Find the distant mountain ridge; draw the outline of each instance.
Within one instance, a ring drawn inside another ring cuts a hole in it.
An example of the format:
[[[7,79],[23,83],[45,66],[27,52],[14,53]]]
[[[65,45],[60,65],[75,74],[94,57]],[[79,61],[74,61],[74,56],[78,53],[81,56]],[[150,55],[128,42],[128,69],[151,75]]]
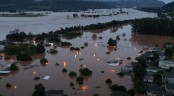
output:
[[[174,11],[174,2],[170,2],[172,3],[169,3],[163,6],[162,9],[168,11]]]
[[[18,10],[44,10],[59,11],[66,10],[70,11],[74,11],[90,9],[96,9],[107,8],[111,8],[115,7],[110,4],[101,2],[91,2],[76,0],[1,0],[0,3],[0,11]]]
[[[0,0],[0,11],[10,11],[27,10],[34,11],[34,10],[38,11],[43,10],[60,11],[76,11],[80,10],[95,9],[99,9],[121,7],[162,7],[164,4],[164,2],[156,0],[109,0],[111,1],[105,0]]]
[[[110,2],[114,3],[118,5],[120,5],[124,7],[140,7],[138,8],[147,7],[161,7],[166,4],[162,1],[156,0],[82,0],[85,1],[93,1],[106,2]]]

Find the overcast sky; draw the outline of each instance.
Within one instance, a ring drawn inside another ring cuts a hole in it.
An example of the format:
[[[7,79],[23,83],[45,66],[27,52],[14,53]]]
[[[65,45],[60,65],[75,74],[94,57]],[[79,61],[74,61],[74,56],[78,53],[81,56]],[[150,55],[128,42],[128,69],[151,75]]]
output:
[[[168,3],[174,1],[174,0],[160,0],[166,3]]]

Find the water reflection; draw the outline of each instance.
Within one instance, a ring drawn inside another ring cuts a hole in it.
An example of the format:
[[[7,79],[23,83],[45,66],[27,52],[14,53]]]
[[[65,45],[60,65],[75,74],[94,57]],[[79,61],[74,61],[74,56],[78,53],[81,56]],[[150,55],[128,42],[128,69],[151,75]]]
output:
[[[34,55],[32,62],[20,62],[19,66],[20,70],[14,75],[13,74],[4,76],[0,75],[3,79],[0,80],[0,85],[5,86],[5,83],[8,82],[21,86],[16,89],[15,94],[19,96],[30,96],[34,90],[34,85],[38,83],[42,83],[47,89],[56,89],[58,88],[64,90],[65,93],[71,96],[73,89],[69,86],[69,82],[76,82],[76,78],[69,78],[69,72],[71,71],[77,72],[77,76],[80,76],[79,69],[88,67],[92,71],[92,75],[84,78],[84,83],[80,86],[80,90],[75,90],[77,96],[87,96],[91,95],[95,93],[100,93],[104,96],[108,96],[112,92],[109,89],[107,84],[105,84],[105,81],[108,77],[112,79],[114,84],[122,85],[129,89],[133,87],[132,84],[131,77],[129,76],[120,77],[115,74],[120,72],[122,66],[124,66],[131,61],[126,58],[130,56],[132,61],[137,55],[140,55],[140,51],[142,50],[144,46],[149,46],[153,45],[154,46],[156,42],[149,41],[152,37],[144,35],[141,39],[137,37],[142,35],[138,34],[131,34],[131,25],[126,25],[121,29],[119,27],[117,32],[110,32],[110,29],[103,31],[96,35],[103,37],[102,39],[96,39],[95,42],[90,37],[95,33],[88,32],[84,32],[82,38],[77,38],[70,40],[62,39],[72,43],[73,46],[78,47],[84,45],[85,47],[84,49],[80,49],[80,51],[70,50],[66,48],[58,47],[56,49],[60,53],[53,55],[49,54],[49,53]],[[107,42],[110,38],[114,38],[118,35],[123,35],[121,34],[125,33],[124,40],[122,37],[115,47],[108,47]],[[122,64],[118,66],[109,66],[106,62],[111,60],[123,60]],[[40,58],[47,58],[49,62],[45,67],[40,66]],[[0,89],[4,96],[9,96],[11,95],[8,90],[4,87],[0,87]],[[43,80],[43,77],[48,75],[52,77],[48,81]],[[1,62],[5,66],[12,61],[6,61],[2,59]],[[33,77],[38,76],[42,78],[37,81],[33,81]],[[164,37],[166,40],[174,41],[174,40],[170,37]],[[67,68],[68,72],[62,72],[62,68]],[[34,67],[24,70],[22,69],[30,67],[29,65],[34,66]],[[157,38],[152,38],[160,41],[161,37],[156,37]],[[112,54],[105,54],[109,51]],[[100,88],[96,88],[97,85],[100,85]],[[79,87],[76,83],[75,88]],[[56,67],[55,64],[61,64]],[[24,64],[28,66],[20,66]],[[50,46],[45,49],[50,49]],[[86,45],[85,42],[89,42]],[[20,82],[24,80],[26,82]],[[28,89],[26,91],[26,85]],[[167,38],[171,38],[172,39],[167,39]]]

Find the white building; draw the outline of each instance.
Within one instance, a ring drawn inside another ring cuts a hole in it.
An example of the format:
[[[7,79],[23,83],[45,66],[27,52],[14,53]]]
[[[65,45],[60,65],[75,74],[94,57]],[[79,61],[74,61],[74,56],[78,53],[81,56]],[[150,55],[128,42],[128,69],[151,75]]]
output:
[[[170,60],[160,60],[159,62],[159,66],[160,68],[169,69],[171,67],[173,67],[174,69],[174,61]]]

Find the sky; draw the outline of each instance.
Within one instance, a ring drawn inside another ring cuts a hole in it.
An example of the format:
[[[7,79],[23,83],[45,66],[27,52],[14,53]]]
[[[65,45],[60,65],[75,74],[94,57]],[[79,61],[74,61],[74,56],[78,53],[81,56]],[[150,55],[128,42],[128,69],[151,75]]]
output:
[[[170,3],[170,2],[174,1],[174,0],[160,0],[166,3]]]

